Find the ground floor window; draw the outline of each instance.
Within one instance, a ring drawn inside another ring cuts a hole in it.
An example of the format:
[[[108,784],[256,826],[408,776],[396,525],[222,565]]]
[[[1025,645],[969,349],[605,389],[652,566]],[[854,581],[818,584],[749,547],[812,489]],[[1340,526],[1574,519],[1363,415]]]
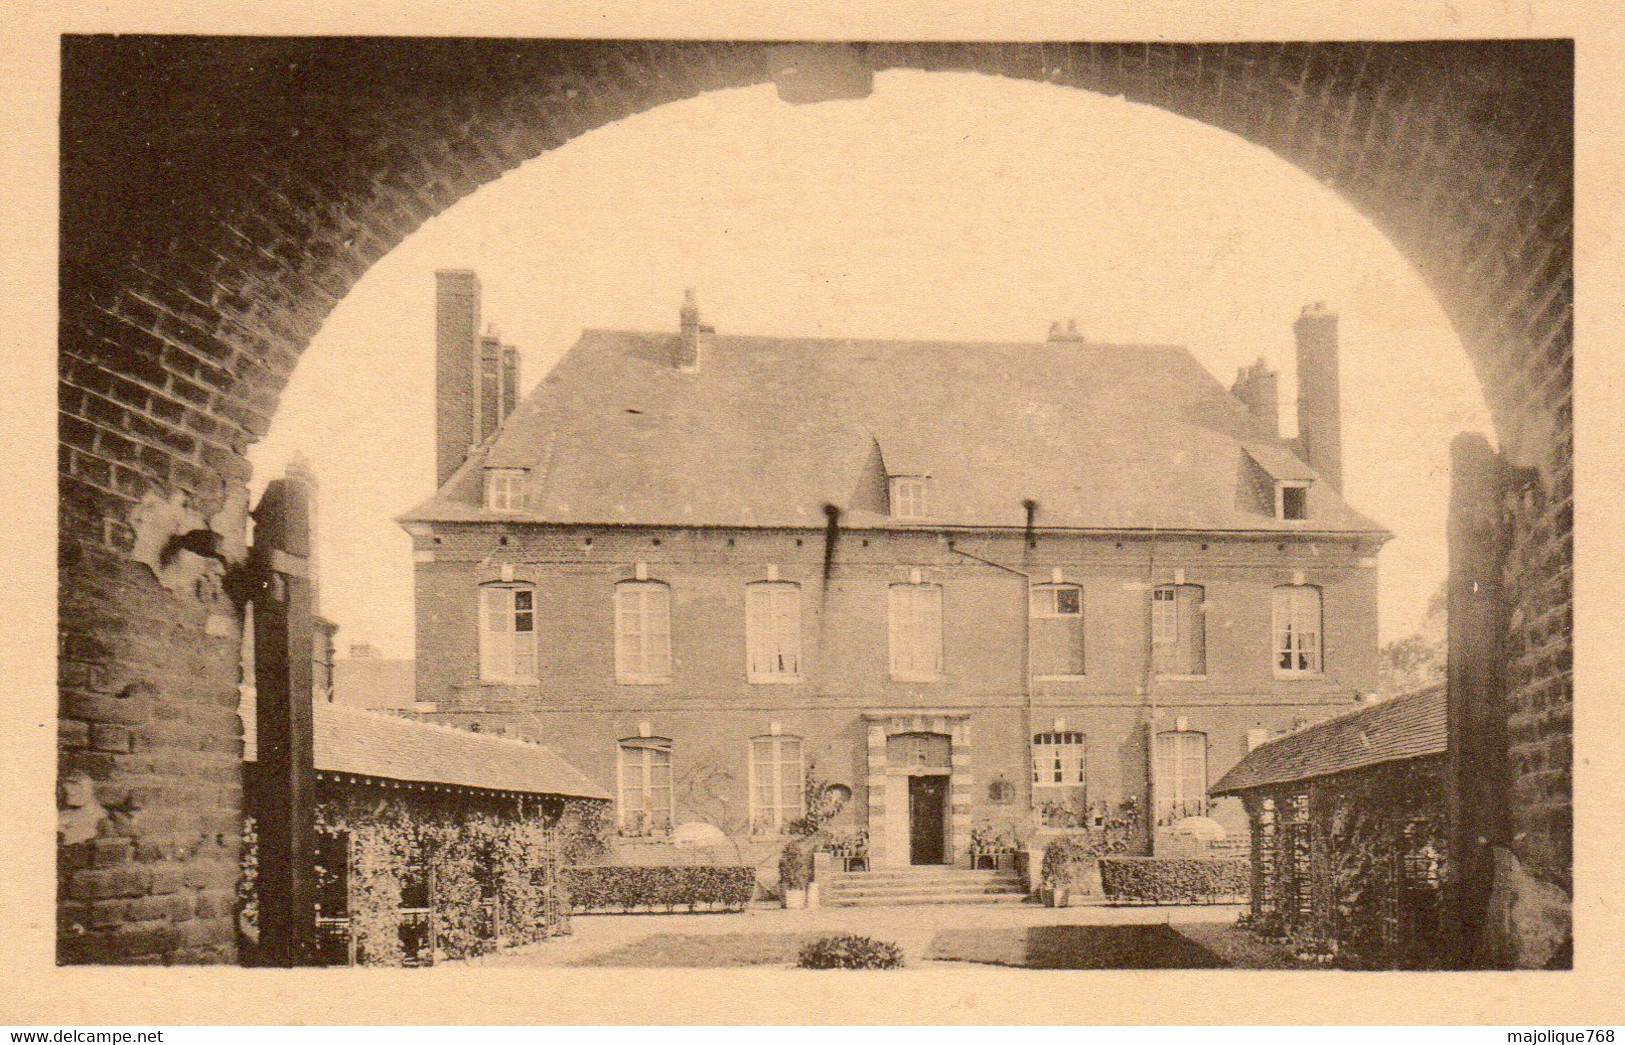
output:
[[[1169,823],[1186,817],[1206,815],[1207,766],[1207,734],[1191,731],[1170,731],[1156,736],[1154,774],[1158,819],[1160,823]]]
[[[775,834],[785,832],[791,823],[804,815],[804,764],[801,738],[792,736],[764,736],[751,740],[749,769],[751,830],[753,834]]]
[[[1057,731],[1034,734],[1032,741],[1032,778],[1035,806],[1039,812],[1043,826],[1054,828],[1077,828],[1090,826],[1087,790],[1087,746],[1085,734],[1078,732]]]
[[[619,751],[619,826],[624,834],[641,835],[652,831],[669,829],[673,824],[672,743],[668,738],[640,737],[621,741]]]

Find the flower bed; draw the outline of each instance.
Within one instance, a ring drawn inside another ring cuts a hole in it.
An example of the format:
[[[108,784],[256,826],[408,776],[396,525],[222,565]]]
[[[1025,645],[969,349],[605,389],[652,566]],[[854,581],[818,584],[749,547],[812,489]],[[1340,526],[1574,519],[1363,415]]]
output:
[[[680,908],[687,911],[722,909],[732,911],[742,911],[752,898],[756,884],[756,868],[744,866],[600,866],[568,868],[562,872],[562,879],[569,893],[572,907],[578,911],[618,911],[624,913],[640,910],[675,912]]]
[[[1138,904],[1193,904],[1239,902],[1246,899],[1250,890],[1250,867],[1246,860],[1142,857],[1105,857],[1100,860],[1102,886],[1108,902]]]

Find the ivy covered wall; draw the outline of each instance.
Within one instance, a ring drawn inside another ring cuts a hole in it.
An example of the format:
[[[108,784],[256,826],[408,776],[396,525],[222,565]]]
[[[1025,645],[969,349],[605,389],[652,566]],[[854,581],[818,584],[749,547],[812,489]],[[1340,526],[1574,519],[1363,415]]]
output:
[[[313,944],[320,961],[333,964],[416,965],[477,955],[568,933],[570,902],[560,871],[566,865],[593,861],[603,855],[612,821],[607,802],[558,796],[520,796],[352,778],[328,779],[320,781],[316,817],[317,909],[312,912]],[[257,943],[255,877],[257,858],[252,817],[245,826],[242,883],[239,887],[241,952],[250,965]]]
[[[1257,789],[1244,796],[1251,828],[1253,890],[1249,922],[1262,936],[1292,941],[1328,963],[1354,968],[1427,968],[1441,965],[1444,958],[1441,905],[1448,874],[1448,813],[1443,755],[1382,764],[1329,777]]]

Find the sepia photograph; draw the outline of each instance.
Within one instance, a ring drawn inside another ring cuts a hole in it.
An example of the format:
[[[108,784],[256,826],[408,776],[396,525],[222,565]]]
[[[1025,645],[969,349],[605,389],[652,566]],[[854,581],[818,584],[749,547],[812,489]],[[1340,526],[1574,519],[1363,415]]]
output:
[[[381,966],[426,995],[486,974],[542,984],[588,969],[680,978],[747,969],[805,978],[817,992],[981,974],[1017,989],[1039,969],[1084,992],[1099,972],[1208,971],[1205,991],[1260,991],[1249,970],[1315,979],[1351,973],[1566,973],[1576,964],[1573,646],[1576,45],[1572,39],[886,41],[63,32],[59,40],[55,960],[60,969],[138,965],[319,970],[324,993]]]

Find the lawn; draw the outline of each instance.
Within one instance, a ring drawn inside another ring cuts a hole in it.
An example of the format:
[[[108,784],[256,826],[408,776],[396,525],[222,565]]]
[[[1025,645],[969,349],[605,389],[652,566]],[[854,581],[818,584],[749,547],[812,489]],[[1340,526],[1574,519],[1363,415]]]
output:
[[[1227,967],[1230,963],[1167,924],[1133,924],[1125,925],[1061,925],[1024,928],[951,930],[936,935],[927,958],[934,960],[955,961],[1038,969],[1206,969]]]
[[[761,966],[790,966],[795,965],[801,946],[830,933],[809,933],[715,933],[699,934],[665,933],[655,934],[612,951],[571,963],[577,966],[594,967],[639,967],[706,968]]]

